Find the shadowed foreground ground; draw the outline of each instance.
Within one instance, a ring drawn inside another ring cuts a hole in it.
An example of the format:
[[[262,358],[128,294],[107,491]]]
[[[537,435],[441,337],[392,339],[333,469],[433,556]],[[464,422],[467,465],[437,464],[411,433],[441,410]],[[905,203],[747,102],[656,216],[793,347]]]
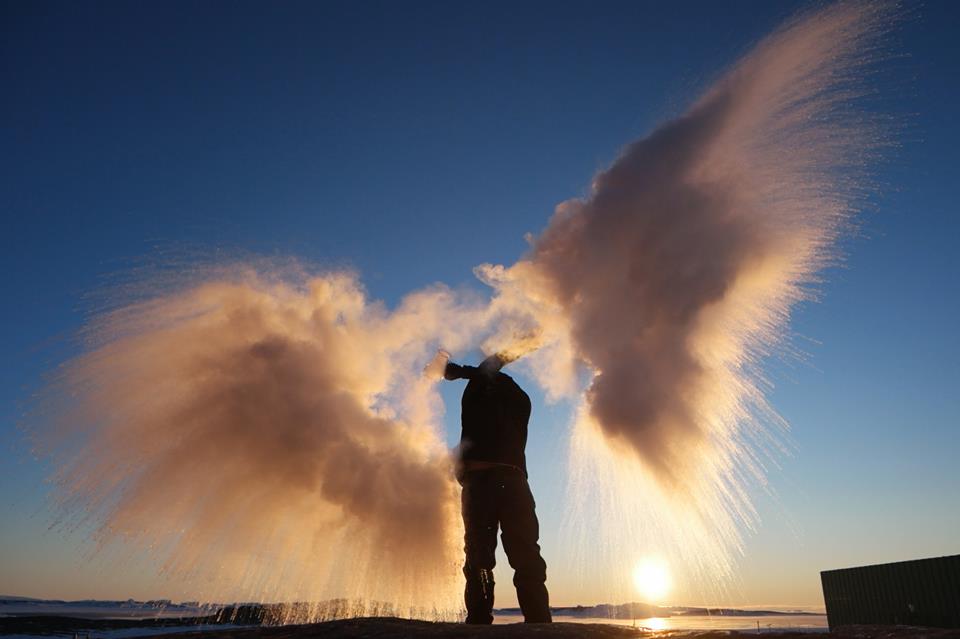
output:
[[[371,639],[402,637],[441,639],[517,639],[527,637],[546,639],[625,639],[629,638],[686,639],[755,639],[758,633],[729,631],[647,631],[624,626],[601,624],[557,623],[542,625],[513,624],[486,626],[468,626],[463,624],[417,621],[392,618],[361,618],[339,620],[307,625],[205,631],[201,633],[185,633],[174,635],[178,639]],[[901,627],[849,627],[833,633],[763,632],[762,636],[779,639],[960,639],[960,631]]]
[[[516,639],[530,637],[541,639],[757,639],[758,633],[751,631],[691,630],[651,631],[622,625],[573,623],[563,622],[544,625],[511,624],[487,626],[471,626],[455,623],[441,623],[382,617],[343,619],[314,624],[279,626],[224,626],[218,617],[174,619],[82,619],[52,616],[0,616],[0,635],[75,637],[79,636],[94,639],[113,636],[123,637],[126,630],[169,632],[179,626],[204,627],[203,631],[176,632],[171,634],[137,634],[139,639],[151,636],[160,639],[374,639],[398,637],[420,639]],[[828,632],[766,631],[761,633],[765,639],[960,639],[960,630],[949,630],[903,627],[851,626]]]

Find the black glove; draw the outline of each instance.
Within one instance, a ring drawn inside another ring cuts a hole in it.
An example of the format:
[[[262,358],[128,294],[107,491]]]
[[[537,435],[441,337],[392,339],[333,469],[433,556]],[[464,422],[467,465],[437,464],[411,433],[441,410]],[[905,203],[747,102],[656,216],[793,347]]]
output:
[[[444,378],[449,381],[459,379],[464,377],[464,371],[462,366],[452,362],[448,362],[445,367],[444,372]]]

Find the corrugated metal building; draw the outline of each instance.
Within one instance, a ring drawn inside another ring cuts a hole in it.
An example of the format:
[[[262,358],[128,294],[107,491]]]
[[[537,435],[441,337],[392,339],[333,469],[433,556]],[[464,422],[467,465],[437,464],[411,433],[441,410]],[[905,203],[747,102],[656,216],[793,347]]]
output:
[[[854,624],[909,625],[945,628],[960,628],[960,555],[948,556],[826,571],[820,572],[829,628]]]

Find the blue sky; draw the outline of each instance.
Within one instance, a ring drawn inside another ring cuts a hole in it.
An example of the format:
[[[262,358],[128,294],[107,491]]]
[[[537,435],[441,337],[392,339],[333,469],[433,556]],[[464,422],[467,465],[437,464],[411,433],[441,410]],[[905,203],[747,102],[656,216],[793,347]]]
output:
[[[16,428],[17,419],[45,370],[72,351],[68,336],[83,324],[86,295],[133,261],[166,247],[292,255],[314,263],[357,268],[372,296],[394,304],[403,294],[435,281],[474,286],[471,268],[481,262],[511,263],[525,251],[524,233],[542,230],[556,203],[584,193],[593,174],[614,159],[620,147],[680,112],[718,72],[803,3],[482,3],[56,3],[0,3],[0,113],[0,202],[4,309],[0,345],[0,593],[73,598],[160,596],[141,561],[121,568],[80,558],[83,540],[49,529],[44,466],[31,459]],[[798,307],[793,326],[807,362],[771,362],[774,404],[790,422],[796,450],[770,478],[777,497],[757,496],[764,523],[746,543],[741,584],[730,594],[731,603],[818,606],[820,569],[960,552],[959,338],[957,169],[960,50],[953,44],[960,8],[947,1],[919,6],[890,42],[895,54],[877,83],[882,107],[904,123],[901,144],[877,173],[885,190],[862,220],[861,234],[845,241],[846,264],[828,272],[820,303]],[[564,543],[559,534],[564,442],[570,407],[545,405],[537,394],[528,453],[557,603],[591,603],[588,587],[563,572]],[[448,433],[455,440],[458,388],[447,386]]]

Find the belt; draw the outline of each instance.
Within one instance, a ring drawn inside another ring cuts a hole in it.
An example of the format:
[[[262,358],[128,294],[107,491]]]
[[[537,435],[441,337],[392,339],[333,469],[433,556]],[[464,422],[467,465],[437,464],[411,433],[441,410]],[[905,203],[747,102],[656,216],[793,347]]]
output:
[[[515,470],[522,473],[524,471],[519,467],[513,464],[476,460],[464,460],[462,463],[462,468],[464,472],[497,469],[508,469]]]

